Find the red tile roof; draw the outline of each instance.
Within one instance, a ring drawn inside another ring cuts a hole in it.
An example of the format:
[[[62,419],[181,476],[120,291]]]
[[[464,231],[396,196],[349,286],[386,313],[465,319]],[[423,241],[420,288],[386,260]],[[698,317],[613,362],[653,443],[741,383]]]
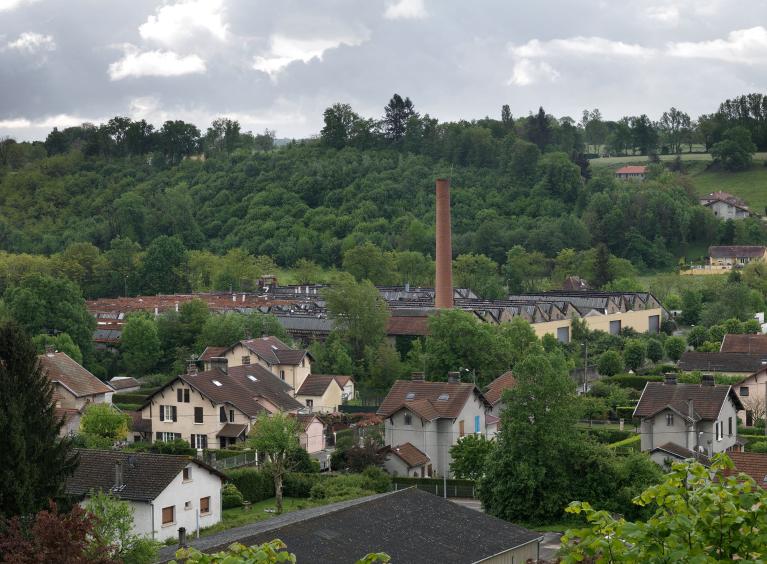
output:
[[[333,375],[334,378],[342,388],[348,383],[350,382],[354,383],[352,376],[344,375]]]
[[[716,420],[724,402],[730,397],[738,410],[744,409],[740,400],[731,387],[727,385],[677,384],[668,384],[661,382],[647,382],[633,416],[643,418],[652,416],[669,407],[686,417],[688,416],[688,400],[692,400],[695,420]]]
[[[38,357],[42,367],[51,381],[59,384],[71,391],[76,397],[80,397],[110,393],[115,390],[99,379],[65,353],[60,352],[42,354]]]
[[[720,352],[725,353],[740,353],[763,354],[767,355],[767,335],[737,334],[726,334],[721,345]]]
[[[702,453],[697,453],[687,448],[672,442],[653,448],[650,452],[662,451],[672,455],[681,460],[694,459],[696,460],[705,466],[710,466],[711,459]]]
[[[387,326],[387,335],[418,336],[426,336],[429,334],[428,325],[428,316],[392,316],[388,319]]]
[[[296,393],[296,395],[317,396],[322,396],[333,382],[337,382],[334,376],[326,375],[318,375],[310,374],[304,381]]]
[[[408,442],[401,445],[388,447],[387,446],[386,450],[397,456],[410,468],[421,466],[428,464],[430,460],[428,456],[412,444]]]
[[[616,170],[616,174],[645,174],[648,167],[644,166],[628,165],[620,168]]]
[[[486,402],[485,398],[473,384],[465,383],[458,383],[398,380],[394,384],[376,413],[386,418],[405,407],[427,420],[431,420],[439,417],[450,418],[458,417],[464,406],[473,393],[477,394],[482,400]]]
[[[213,358],[220,357],[229,347],[213,347],[207,346],[204,350],[199,359],[199,360],[204,361],[209,361]]]
[[[742,473],[746,474],[752,477],[758,485],[767,490],[767,454],[747,452],[727,452],[735,466],[736,473]],[[727,472],[726,474],[734,475],[735,473]]]
[[[508,371],[491,382],[484,391],[484,395],[490,404],[494,406],[501,400],[504,391],[510,389],[516,385],[516,380],[511,371]]]

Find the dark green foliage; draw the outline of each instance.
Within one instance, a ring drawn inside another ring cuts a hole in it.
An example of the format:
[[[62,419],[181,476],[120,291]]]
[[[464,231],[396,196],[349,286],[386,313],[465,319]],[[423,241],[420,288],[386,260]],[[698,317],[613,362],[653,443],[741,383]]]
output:
[[[664,352],[662,343],[656,339],[648,339],[646,347],[646,355],[648,359],[654,363],[658,362],[663,359]]]
[[[294,449],[288,454],[287,465],[291,472],[304,473],[312,473],[319,472],[319,466],[317,461],[311,457],[305,449],[301,448]]]
[[[293,472],[286,474],[283,487],[285,497],[308,498],[314,485],[320,480],[320,473],[314,473],[304,474],[302,473]]]
[[[59,438],[59,430],[62,424],[54,415],[53,386],[40,367],[34,345],[21,327],[13,322],[0,325],[0,434],[3,438],[0,450],[0,516],[29,515],[47,506],[49,499],[53,499],[61,493],[66,477],[74,471],[77,461],[70,451],[70,440]]]
[[[620,375],[614,376],[608,379],[606,382],[616,384],[623,387],[632,388],[639,391],[643,390],[647,382],[656,381],[663,381],[663,376],[643,376],[624,374],[626,375]]]
[[[176,237],[160,236],[152,241],[148,248],[143,260],[142,273],[142,289],[144,293],[150,294],[163,293],[167,294],[186,290],[185,269],[187,262],[186,250],[180,238]]]
[[[613,350],[607,350],[599,356],[598,363],[597,363],[599,374],[605,376],[613,376],[619,373],[623,370],[623,359],[619,353]]]
[[[223,509],[228,509],[242,506],[244,498],[242,494],[234,483],[227,483],[222,490],[222,503]]]
[[[450,447],[450,453],[452,460],[450,465],[451,471],[456,478],[463,479],[477,480],[484,474],[487,460],[494,450],[494,443],[486,438],[484,435],[468,435],[459,439],[457,443]]]
[[[640,339],[629,339],[625,344],[623,354],[624,363],[626,367],[632,370],[636,370],[641,367],[644,362],[646,351],[646,346]]]
[[[231,483],[235,485],[242,495],[245,500],[254,503],[274,497],[275,493],[274,486],[274,481],[271,474],[264,471],[251,468],[228,470],[227,475]]]
[[[190,446],[188,441],[181,439],[177,439],[172,441],[156,441],[152,443],[147,447],[146,451],[161,454],[183,455],[192,456],[196,455],[196,450]]]
[[[683,336],[672,336],[665,340],[664,347],[667,357],[676,362],[680,359],[686,348],[686,342]]]
[[[714,163],[718,163],[725,169],[729,171],[738,171],[748,169],[751,165],[753,153],[756,151],[756,147],[752,141],[750,132],[745,127],[739,126],[726,131],[723,136],[723,140],[713,145],[711,152]]]

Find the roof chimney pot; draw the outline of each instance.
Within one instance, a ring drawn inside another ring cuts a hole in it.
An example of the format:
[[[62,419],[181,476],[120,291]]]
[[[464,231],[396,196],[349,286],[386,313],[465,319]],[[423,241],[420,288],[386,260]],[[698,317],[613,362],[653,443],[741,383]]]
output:
[[[448,373],[448,383],[460,383],[460,372],[452,371]]]
[[[210,359],[211,369],[218,369],[225,374],[229,373],[228,372],[228,361],[226,357],[213,357]]]

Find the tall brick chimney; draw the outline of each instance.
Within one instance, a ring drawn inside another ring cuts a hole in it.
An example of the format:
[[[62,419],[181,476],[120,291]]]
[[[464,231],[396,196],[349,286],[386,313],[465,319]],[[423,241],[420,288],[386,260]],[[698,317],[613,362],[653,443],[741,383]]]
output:
[[[451,218],[450,213],[450,181],[446,179],[436,179],[436,264],[435,287],[435,307],[440,308],[452,308],[454,304],[453,299],[452,274]]]

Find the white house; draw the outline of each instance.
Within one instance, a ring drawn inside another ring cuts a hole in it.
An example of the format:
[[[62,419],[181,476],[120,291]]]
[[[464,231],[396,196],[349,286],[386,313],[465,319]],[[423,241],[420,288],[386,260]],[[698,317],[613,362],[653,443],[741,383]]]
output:
[[[178,536],[178,529],[183,526],[188,533],[219,523],[222,515],[221,494],[222,484],[226,477],[217,470],[198,460],[183,456],[98,450],[79,450],[79,463],[73,475],[66,480],[65,493],[84,502],[93,492],[100,491],[108,492],[125,501],[129,502],[133,510],[133,533],[161,541]]]
[[[516,385],[516,380],[511,371],[508,371],[494,380],[484,389],[483,394],[485,398],[491,406],[491,410],[486,414],[486,434],[488,438],[494,437],[497,433],[499,429],[501,411],[505,408],[505,403],[503,400],[504,392],[512,388]]]
[[[731,194],[720,191],[716,191],[700,198],[700,204],[710,209],[719,220],[740,219],[746,218],[752,215],[757,215],[752,212],[743,200]]]
[[[424,474],[428,476],[439,475],[450,475],[449,465],[452,460],[449,451],[450,447],[466,434],[486,434],[486,415],[491,406],[477,387],[470,383],[461,383],[458,373],[450,373],[448,382],[428,382],[423,380],[423,373],[413,373],[411,381],[399,380],[395,382],[377,412],[385,421],[385,445],[395,453],[405,447],[409,452],[411,447],[427,458]]]
[[[728,385],[716,385],[712,375],[704,375],[701,384],[677,384],[676,375],[668,374],[664,382],[647,382],[634,412],[634,418],[640,418],[641,450],[650,452],[658,462],[655,452],[662,451],[660,458],[685,458],[689,456],[672,454],[682,451],[691,457],[701,454],[708,456],[730,450],[741,450],[737,437],[737,413],[743,406],[734,389]]]

